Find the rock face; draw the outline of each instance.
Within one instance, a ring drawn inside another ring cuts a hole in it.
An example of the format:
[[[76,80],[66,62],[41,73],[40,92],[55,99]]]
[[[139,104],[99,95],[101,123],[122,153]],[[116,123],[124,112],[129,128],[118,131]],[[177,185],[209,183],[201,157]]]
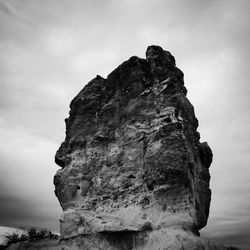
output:
[[[201,228],[205,226],[208,219],[211,192],[209,188],[209,167],[212,161],[212,153],[207,143],[200,143],[197,130],[198,121],[194,113],[194,108],[187,98],[182,71],[175,66],[175,59],[170,53],[157,46],[149,46],[146,52],[146,60],[133,56],[108,75],[107,79],[98,76],[89,82],[72,101],[70,105],[70,116],[66,120],[66,138],[56,153],[55,161],[61,168],[54,177],[55,193],[64,211],[61,218],[61,239],[69,243],[69,249],[215,249],[212,244],[196,236]]]

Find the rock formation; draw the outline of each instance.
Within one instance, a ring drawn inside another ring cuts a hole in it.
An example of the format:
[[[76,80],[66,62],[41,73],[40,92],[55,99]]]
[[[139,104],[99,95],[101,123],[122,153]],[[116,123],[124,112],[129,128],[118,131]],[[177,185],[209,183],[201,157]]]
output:
[[[107,79],[97,76],[87,84],[73,100],[70,105],[70,114],[66,121],[66,138],[56,153],[55,161],[61,168],[54,177],[55,193],[64,211],[60,221],[61,240],[68,244],[68,249],[117,249],[162,249],[218,249],[211,243],[199,237],[199,229],[205,226],[208,218],[211,193],[209,186],[209,167],[212,161],[212,153],[207,143],[199,141],[198,121],[194,113],[194,108],[187,98],[182,71],[175,66],[175,59],[170,53],[157,46],[149,46],[146,52],[146,59],[142,59],[135,56],[126,61],[108,75]]]

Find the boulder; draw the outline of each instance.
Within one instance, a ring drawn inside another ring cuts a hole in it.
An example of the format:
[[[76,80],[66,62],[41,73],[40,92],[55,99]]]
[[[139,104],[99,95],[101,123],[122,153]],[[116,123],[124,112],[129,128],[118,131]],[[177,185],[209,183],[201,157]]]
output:
[[[54,177],[55,193],[64,211],[60,220],[61,240],[67,243],[70,249],[221,249],[227,248],[217,248],[211,243],[199,237],[199,230],[205,226],[207,222],[211,197],[209,167],[212,161],[212,152],[207,143],[201,143],[199,134],[197,131],[198,123],[192,104],[187,100],[182,71],[176,67],[174,57],[167,51],[158,46],[149,46],[146,52],[146,59],[133,56],[118,67],[105,78],[97,76],[87,84],[71,102],[69,116],[66,120],[66,137],[55,155],[55,161],[61,168]]]

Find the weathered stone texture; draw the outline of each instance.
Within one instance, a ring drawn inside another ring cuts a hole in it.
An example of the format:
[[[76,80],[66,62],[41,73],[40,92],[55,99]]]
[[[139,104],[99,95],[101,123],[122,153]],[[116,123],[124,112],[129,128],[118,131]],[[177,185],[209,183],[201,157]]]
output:
[[[209,188],[210,175],[208,169],[212,161],[212,153],[207,143],[199,143],[198,122],[195,116],[193,106],[186,97],[187,90],[184,85],[183,74],[175,65],[175,59],[170,53],[157,46],[151,46],[147,48],[146,59],[132,57],[123,63],[104,79],[98,76],[89,82],[72,101],[70,105],[70,116],[66,120],[66,137],[56,154],[55,161],[61,168],[54,177],[55,192],[64,211],[61,220],[61,235],[62,239],[81,236],[84,241],[93,236],[98,243],[102,237],[109,237],[109,247],[105,246],[101,248],[85,248],[87,249],[159,249],[146,247],[152,237],[159,232],[158,238],[165,238],[164,234],[170,235],[173,230],[184,230],[198,235],[198,230],[205,226],[208,219],[211,192]],[[119,235],[127,238],[127,242],[134,241],[128,246],[120,246],[111,242],[119,239]],[[199,248],[176,248],[171,249],[201,249]]]

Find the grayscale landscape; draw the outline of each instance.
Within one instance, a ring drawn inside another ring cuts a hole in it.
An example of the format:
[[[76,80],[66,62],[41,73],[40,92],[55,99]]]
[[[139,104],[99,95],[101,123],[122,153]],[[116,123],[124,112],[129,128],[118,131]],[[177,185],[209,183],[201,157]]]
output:
[[[170,241],[179,237],[181,243],[184,238],[192,241],[185,249],[196,244],[206,245],[208,241],[200,241],[199,232],[203,239],[210,239],[212,244],[233,246],[248,250],[250,245],[250,199],[249,194],[250,186],[249,163],[250,159],[249,106],[250,89],[249,84],[249,19],[250,2],[246,0],[195,1],[105,0],[80,1],[54,0],[49,1],[15,0],[0,0],[0,110],[0,229],[1,239],[13,229],[46,228],[54,234],[61,234],[61,245],[54,238],[50,249],[77,248],[73,239],[70,244],[68,238],[95,233],[104,235],[108,243],[117,241],[119,237],[105,234],[120,231],[127,245],[111,244],[116,249],[149,249],[149,242],[152,237],[163,244],[154,243],[152,250],[164,246],[164,237]],[[103,237],[90,240],[105,248]],[[137,245],[129,241],[143,237],[144,242]],[[85,159],[85,149],[96,157]],[[89,220],[94,221],[88,229],[83,222]],[[59,229],[59,218],[66,223]],[[79,220],[81,227],[75,227],[75,220]],[[162,229],[161,234],[152,235]],[[34,243],[29,249],[36,249]]]

